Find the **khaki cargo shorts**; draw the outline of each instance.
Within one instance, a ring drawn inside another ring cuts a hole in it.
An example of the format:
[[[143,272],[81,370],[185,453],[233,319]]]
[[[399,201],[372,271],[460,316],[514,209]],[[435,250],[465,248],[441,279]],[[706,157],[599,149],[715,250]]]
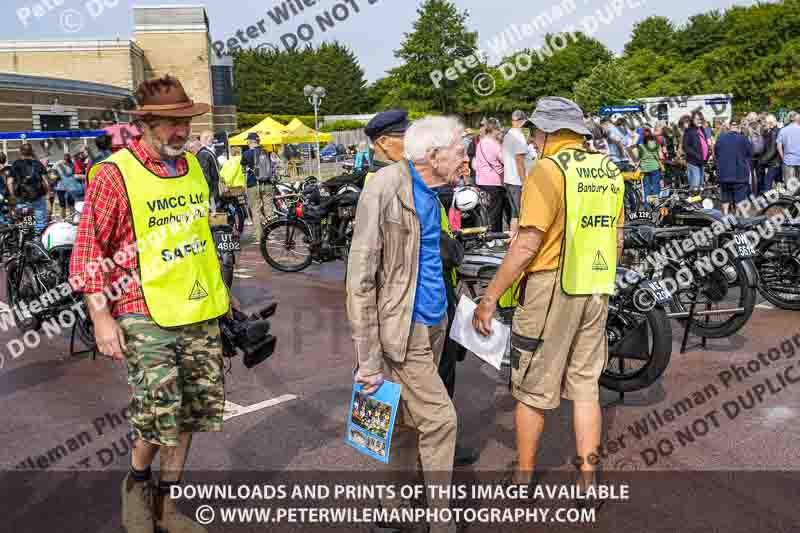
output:
[[[605,329],[608,309],[608,296],[602,295],[582,297],[567,296],[562,292],[558,271],[536,272],[529,276],[524,296],[514,315],[511,341],[512,383],[512,395],[519,401],[534,408],[553,409],[559,406],[561,397],[575,401],[599,400],[599,379],[608,357],[608,347]],[[551,295],[553,300],[545,322]]]
[[[225,401],[223,357],[218,320],[172,328],[161,328],[145,315],[122,315],[118,320],[126,339],[125,359],[128,371],[128,381],[132,389],[130,408],[130,421],[139,438],[154,444],[164,446],[178,446],[180,433],[221,431]]]

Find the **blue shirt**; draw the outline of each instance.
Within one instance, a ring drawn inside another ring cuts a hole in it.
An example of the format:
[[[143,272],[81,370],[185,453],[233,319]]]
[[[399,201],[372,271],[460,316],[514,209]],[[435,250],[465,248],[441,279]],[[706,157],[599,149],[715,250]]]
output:
[[[609,142],[607,143],[609,156],[611,160],[615,162],[620,161],[628,160],[627,153],[621,150],[616,143],[610,141],[624,142],[625,137],[617,127],[612,125],[608,131]]]
[[[437,194],[428,187],[422,180],[410,160],[409,165],[412,176],[413,196],[416,212],[421,228],[418,276],[412,316],[413,321],[429,326],[438,325],[444,318],[447,311],[447,304],[439,242],[441,230],[441,224],[440,203]]]
[[[800,127],[795,122],[781,129],[778,135],[777,144],[783,145],[784,157],[783,161],[785,165],[800,166]]]
[[[177,176],[177,160],[164,159],[163,161],[168,170],[168,172],[169,176],[173,177]]]

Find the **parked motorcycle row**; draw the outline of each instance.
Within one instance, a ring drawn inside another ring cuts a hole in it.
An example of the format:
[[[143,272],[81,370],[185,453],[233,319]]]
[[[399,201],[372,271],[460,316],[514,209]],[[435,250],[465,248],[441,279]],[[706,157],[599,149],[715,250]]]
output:
[[[702,191],[664,189],[659,198],[650,198],[650,203],[640,202],[636,210],[627,210],[624,252],[617,274],[617,292],[610,299],[607,327],[609,359],[600,381],[604,387],[623,393],[643,389],[653,384],[667,368],[672,354],[672,320],[676,320],[692,335],[706,339],[726,338],[741,331],[753,314],[759,294],[780,309],[800,310],[800,224],[796,223],[800,197],[780,196],[753,217],[722,216],[717,188],[710,187]],[[314,178],[292,184],[274,184],[273,206],[277,215],[265,225],[260,250],[269,265],[284,272],[298,272],[313,263],[347,259],[361,183],[356,176],[346,175],[321,183]],[[488,232],[488,197],[477,187],[464,186],[454,189],[451,205],[461,212],[464,231],[455,233],[467,250],[458,274],[458,293],[477,300],[494,275],[507,250],[508,234]],[[791,221],[775,232],[764,232],[769,215],[781,212]],[[514,303],[497,309],[501,319],[510,325],[514,310]],[[716,234],[710,230],[714,223],[723,223],[725,230]],[[747,232],[759,232],[759,242],[754,246]],[[702,233],[707,240],[692,238]],[[693,246],[685,246],[688,238]]]
[[[45,321],[56,320],[63,311],[84,305],[78,294],[62,289],[68,285],[70,258],[76,235],[83,203],[76,202],[74,215],[67,220],[51,222],[39,236],[35,229],[33,211],[29,208],[12,209],[5,198],[0,195],[0,213],[4,219],[0,229],[0,258],[6,274],[6,295],[16,327],[23,333],[40,329]],[[91,322],[84,309],[74,314],[76,318],[72,326],[72,335],[90,347],[94,346],[94,336]]]

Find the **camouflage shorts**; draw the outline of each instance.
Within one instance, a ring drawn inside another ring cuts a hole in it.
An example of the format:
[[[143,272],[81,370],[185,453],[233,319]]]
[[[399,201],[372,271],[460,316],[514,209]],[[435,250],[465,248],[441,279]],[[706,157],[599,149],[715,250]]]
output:
[[[161,446],[178,446],[180,433],[221,431],[225,399],[224,382],[224,369],[219,326],[216,320],[193,325],[171,328],[160,328],[149,318],[142,315],[125,315],[119,318],[119,323],[125,334],[126,342],[125,358],[128,370],[128,381],[132,388],[130,410],[132,427],[141,439]]]

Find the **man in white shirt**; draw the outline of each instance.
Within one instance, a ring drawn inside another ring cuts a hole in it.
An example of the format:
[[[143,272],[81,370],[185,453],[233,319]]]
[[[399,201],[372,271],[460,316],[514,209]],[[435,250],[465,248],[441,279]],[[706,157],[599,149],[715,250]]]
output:
[[[528,145],[526,138],[521,129],[527,119],[525,113],[519,109],[512,113],[512,127],[505,136],[503,142],[504,183],[512,210],[511,219],[511,229],[512,235],[516,234],[518,227],[522,186],[523,180],[532,166],[534,159],[534,154]]]

